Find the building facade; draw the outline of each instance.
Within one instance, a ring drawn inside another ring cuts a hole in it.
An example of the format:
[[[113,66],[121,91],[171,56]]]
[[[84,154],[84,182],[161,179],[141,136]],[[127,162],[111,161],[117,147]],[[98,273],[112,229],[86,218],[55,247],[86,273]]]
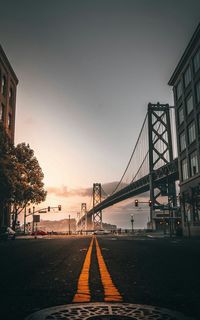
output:
[[[5,129],[12,143],[14,143],[15,124],[16,102],[16,92],[18,80],[14,71],[13,70],[5,53],[0,44],[0,122],[2,122]],[[9,225],[9,207],[0,207],[0,227]]]
[[[180,200],[182,217],[183,233],[190,236],[200,235],[200,24],[199,24],[183,54],[168,84],[173,86],[175,109],[177,134],[178,156],[180,187]]]
[[[16,92],[18,81],[18,80],[14,71],[13,70],[5,53],[0,44],[0,120],[3,124],[12,142],[14,142],[15,123],[16,103]]]

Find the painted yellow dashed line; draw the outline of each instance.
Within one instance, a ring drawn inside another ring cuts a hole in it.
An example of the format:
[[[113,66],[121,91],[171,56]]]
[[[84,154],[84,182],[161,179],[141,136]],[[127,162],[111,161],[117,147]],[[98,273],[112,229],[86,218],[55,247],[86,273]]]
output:
[[[104,291],[104,301],[110,302],[113,301],[122,301],[123,299],[118,290],[115,286],[109,273],[103,257],[101,251],[100,247],[96,238],[95,237],[96,251],[99,268],[102,283]],[[90,302],[91,301],[91,297],[89,285],[89,272],[91,264],[91,257],[92,249],[94,241],[94,238],[92,238],[83,266],[78,282],[78,286],[77,291],[73,299],[74,304],[75,303],[86,302]]]
[[[104,291],[104,301],[122,301],[123,299],[118,290],[115,286],[108,271],[107,267],[104,260],[101,252],[100,247],[96,238],[95,239],[97,256],[99,267],[101,279],[103,285]]]
[[[85,260],[83,266],[78,282],[78,286],[77,291],[73,299],[74,304],[75,303],[80,302],[89,302],[91,299],[89,284],[89,273],[91,262],[91,256],[94,239],[93,237],[92,239],[89,248],[87,252]]]

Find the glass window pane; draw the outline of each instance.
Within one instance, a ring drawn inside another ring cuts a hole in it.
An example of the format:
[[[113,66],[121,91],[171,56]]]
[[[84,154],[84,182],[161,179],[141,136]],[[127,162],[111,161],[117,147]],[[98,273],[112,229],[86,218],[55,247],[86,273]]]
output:
[[[197,152],[196,151],[194,152],[190,155],[190,166],[191,176],[195,175],[199,171],[198,164]]]
[[[182,151],[186,149],[186,143],[185,132],[182,132],[180,135],[180,151]]]
[[[193,99],[192,95],[190,96],[186,99],[186,102],[187,114],[191,114],[190,113],[193,109]]]
[[[199,70],[200,66],[200,49],[199,49],[194,57],[193,64],[194,62],[194,71],[195,73]]]
[[[200,134],[200,114],[198,114],[197,120],[198,130]]]
[[[178,121],[179,125],[183,123],[184,119],[183,106],[181,106],[178,110]]]
[[[187,159],[183,159],[185,160],[182,160],[181,164],[182,172],[182,180],[184,180],[188,179],[188,172]]]
[[[1,88],[1,92],[5,97],[6,93],[6,79],[5,74],[2,78]]]
[[[193,141],[195,141],[196,137],[195,123],[193,121],[188,127],[188,140],[190,145]]]
[[[13,90],[14,89],[10,88],[9,93],[9,103],[12,108],[13,105]]]
[[[9,112],[8,119],[8,127],[10,130],[12,123],[12,116]]]
[[[179,99],[182,94],[182,86],[180,81],[177,86],[176,91],[177,101]]]
[[[196,95],[197,103],[200,103],[200,80],[196,85]]]
[[[184,75],[184,81],[185,87],[187,87],[191,81],[191,71],[190,67],[188,67]]]
[[[4,117],[4,107],[1,103],[0,108],[0,121],[3,121]]]

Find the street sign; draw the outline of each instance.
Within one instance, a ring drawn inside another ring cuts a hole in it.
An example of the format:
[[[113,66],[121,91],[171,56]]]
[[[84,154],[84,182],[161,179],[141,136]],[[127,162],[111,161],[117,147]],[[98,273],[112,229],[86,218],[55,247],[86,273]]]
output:
[[[33,215],[33,222],[37,223],[40,222],[40,215]]]

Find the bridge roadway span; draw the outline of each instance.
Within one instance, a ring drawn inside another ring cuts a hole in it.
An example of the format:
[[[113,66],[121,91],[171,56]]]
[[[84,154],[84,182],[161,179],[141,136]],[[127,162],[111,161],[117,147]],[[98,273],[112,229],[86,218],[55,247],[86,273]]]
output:
[[[119,202],[129,198],[143,193],[147,191],[149,191],[150,187],[149,178],[149,174],[136,181],[131,183],[127,186],[115,193],[109,196],[104,200],[100,203],[91,209],[87,214],[87,218],[89,218],[95,213],[106,208]],[[178,180],[179,178],[178,167],[178,160],[176,157],[173,161],[161,167],[154,171],[153,175],[153,179],[156,185],[159,185],[167,181],[169,182]],[[79,224],[85,219],[85,215],[79,220]]]

